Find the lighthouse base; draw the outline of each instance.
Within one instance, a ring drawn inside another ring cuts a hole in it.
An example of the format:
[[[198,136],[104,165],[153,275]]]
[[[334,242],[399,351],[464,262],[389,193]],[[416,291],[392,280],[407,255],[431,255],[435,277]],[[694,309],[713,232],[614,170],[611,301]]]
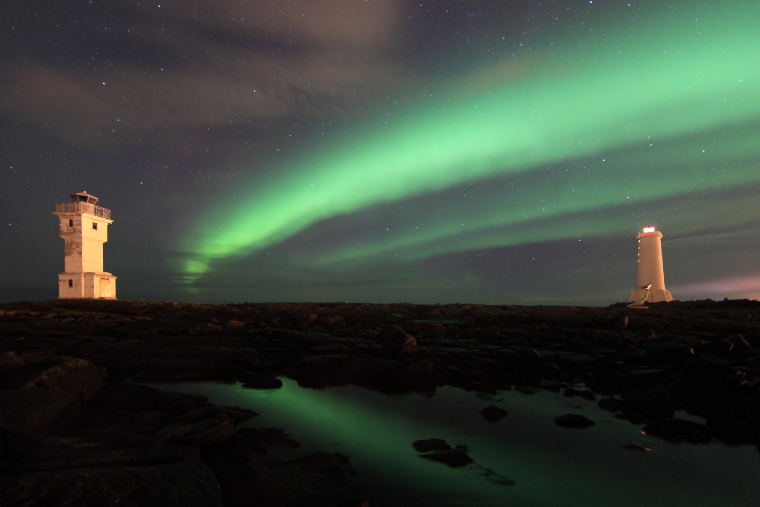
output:
[[[59,299],[116,299],[116,277],[110,273],[104,272],[87,272],[83,273],[63,273],[59,274]]]
[[[665,289],[650,289],[649,295],[644,302],[648,302],[652,303],[657,302],[664,302],[672,301],[673,299],[671,292]],[[637,301],[645,296],[647,290],[645,287],[641,287],[634,290],[630,295],[629,302]]]

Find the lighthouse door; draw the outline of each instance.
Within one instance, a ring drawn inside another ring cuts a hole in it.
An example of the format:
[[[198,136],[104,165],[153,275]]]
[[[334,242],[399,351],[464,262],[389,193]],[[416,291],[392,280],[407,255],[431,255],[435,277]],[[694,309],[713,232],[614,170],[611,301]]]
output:
[[[101,278],[100,281],[100,297],[106,297],[104,298],[110,297],[111,287],[111,282],[110,278]]]

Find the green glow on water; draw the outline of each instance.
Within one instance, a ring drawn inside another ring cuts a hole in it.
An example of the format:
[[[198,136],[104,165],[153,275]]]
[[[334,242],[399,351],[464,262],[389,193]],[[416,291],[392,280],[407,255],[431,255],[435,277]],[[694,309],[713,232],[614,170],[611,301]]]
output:
[[[203,394],[217,404],[250,408],[262,414],[245,424],[257,427],[282,427],[304,445],[301,449],[284,451],[283,460],[320,450],[346,453],[358,471],[357,478],[374,505],[458,506],[503,505],[573,507],[613,503],[622,507],[688,505],[696,507],[722,505],[729,497],[733,506],[757,505],[760,495],[755,485],[760,456],[753,446],[731,448],[719,445],[674,445],[640,434],[642,429],[597,408],[593,402],[546,392],[530,395],[507,391],[487,401],[455,388],[440,388],[432,398],[419,395],[391,396],[351,386],[319,390],[300,388],[295,382],[285,378],[283,389],[263,391],[222,384],[200,383],[154,385],[165,390]],[[415,440],[434,437],[443,438],[451,445],[466,444],[478,467],[454,469],[419,458],[410,444]],[[569,412],[582,413],[597,423],[587,430],[572,430],[556,427],[553,417]],[[493,403],[509,411],[509,416],[495,424],[485,421],[477,411]],[[517,482],[513,487],[491,483],[481,474],[486,467]],[[648,453],[624,450],[620,446],[633,442],[653,450]]]
[[[185,243],[190,255],[183,268],[185,281],[196,281],[221,261],[271,246],[325,219],[358,212],[391,202],[401,201],[492,178],[523,177],[527,183],[519,195],[505,189],[494,189],[493,201],[474,207],[463,225],[460,207],[437,206],[438,217],[426,231],[394,231],[377,244],[343,247],[313,261],[320,263],[359,262],[397,251],[410,260],[475,248],[516,244],[630,230],[630,223],[611,223],[591,214],[607,208],[665,198],[676,193],[737,186],[760,181],[760,171],[752,158],[760,154],[756,125],[760,116],[760,65],[755,64],[760,46],[760,11],[756,5],[722,1],[706,9],[686,3],[663,10],[657,22],[624,22],[553,52],[545,51],[522,73],[498,87],[456,96],[454,91],[430,106],[397,113],[398,119],[386,124],[384,116],[336,145],[316,152],[251,187],[241,189],[205,213]],[[547,175],[547,166],[565,168]],[[543,224],[538,234],[532,232],[537,221]],[[584,216],[584,228],[578,227],[578,216]]]

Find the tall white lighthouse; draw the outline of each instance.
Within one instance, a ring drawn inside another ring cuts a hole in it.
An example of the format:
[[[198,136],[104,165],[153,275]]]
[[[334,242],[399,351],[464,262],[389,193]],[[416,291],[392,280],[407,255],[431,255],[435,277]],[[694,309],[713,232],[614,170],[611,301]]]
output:
[[[70,194],[71,202],[58,202],[54,213],[60,220],[59,235],[65,240],[65,272],[59,274],[59,299],[70,298],[83,298],[116,299],[116,277],[109,273],[103,271],[103,245],[107,240],[108,225],[114,222],[110,218],[110,210],[95,205],[99,199],[83,191]]]
[[[636,287],[630,296],[629,301],[633,302],[645,298],[642,302],[649,302],[672,301],[673,297],[665,287],[661,243],[662,233],[655,230],[654,226],[648,225],[637,235],[638,245],[638,263]]]

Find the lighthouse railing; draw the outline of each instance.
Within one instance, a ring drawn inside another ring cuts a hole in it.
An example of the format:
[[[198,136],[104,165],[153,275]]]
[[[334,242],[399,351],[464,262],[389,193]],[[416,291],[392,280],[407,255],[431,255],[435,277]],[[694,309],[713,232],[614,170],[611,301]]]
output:
[[[56,212],[72,212],[87,213],[92,215],[110,220],[111,216],[110,210],[102,207],[96,206],[92,204],[84,202],[56,202]]]

